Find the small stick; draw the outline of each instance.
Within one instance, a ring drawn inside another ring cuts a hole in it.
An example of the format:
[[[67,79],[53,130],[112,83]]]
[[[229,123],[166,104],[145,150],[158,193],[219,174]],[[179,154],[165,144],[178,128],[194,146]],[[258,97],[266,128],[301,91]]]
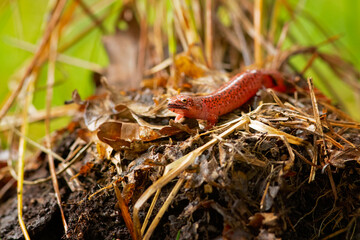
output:
[[[311,77],[307,79],[309,87],[310,95],[312,103],[313,111],[313,116],[314,114],[316,128],[317,128],[321,135],[323,135],[322,127],[320,119],[319,112],[317,104],[316,97],[314,92],[312,79]],[[311,169],[309,179],[309,183],[313,181],[315,179],[316,169],[316,168],[312,166]],[[312,163],[315,165],[317,164],[317,154],[315,153],[314,156]],[[316,136],[314,136],[314,145],[316,142]],[[316,147],[315,145],[314,149],[316,152]],[[325,146],[325,141],[324,143],[324,148]]]
[[[260,202],[260,210],[264,210],[264,204],[266,196],[267,195],[270,184],[270,178],[267,182],[263,195]],[[270,174],[273,170],[273,164],[271,167],[271,171]]]

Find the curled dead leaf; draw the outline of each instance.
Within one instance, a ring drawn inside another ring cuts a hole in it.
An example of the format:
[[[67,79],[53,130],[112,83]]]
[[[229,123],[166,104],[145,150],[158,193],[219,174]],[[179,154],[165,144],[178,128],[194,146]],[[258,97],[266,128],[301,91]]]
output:
[[[173,135],[182,131],[177,128],[167,126],[163,126],[160,130],[154,129],[144,126],[139,125],[138,123],[134,123],[113,121],[103,123],[99,128],[99,130],[97,133],[98,138],[103,142],[106,143],[116,150],[119,150],[123,148],[130,148],[132,143],[133,143],[140,142],[144,141],[147,142],[159,139],[165,137]]]

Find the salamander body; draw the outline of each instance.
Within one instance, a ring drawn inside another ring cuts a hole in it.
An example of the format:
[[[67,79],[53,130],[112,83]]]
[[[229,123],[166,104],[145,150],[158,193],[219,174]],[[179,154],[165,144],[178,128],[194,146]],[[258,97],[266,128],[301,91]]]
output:
[[[184,117],[207,120],[208,125],[205,127],[208,129],[215,125],[219,116],[226,114],[241,106],[257,93],[257,91],[263,86],[268,88],[272,88],[277,91],[286,91],[282,75],[278,72],[269,70],[251,70],[236,75],[230,80],[214,92],[205,96],[196,96],[178,95],[173,97],[168,100],[168,109],[176,113],[177,115],[175,121],[179,121]]]

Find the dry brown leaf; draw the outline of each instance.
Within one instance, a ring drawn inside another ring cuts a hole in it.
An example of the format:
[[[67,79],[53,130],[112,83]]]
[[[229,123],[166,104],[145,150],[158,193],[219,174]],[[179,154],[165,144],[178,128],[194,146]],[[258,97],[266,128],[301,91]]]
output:
[[[107,93],[100,95],[96,95],[92,96],[86,100],[83,101],[77,91],[78,90],[74,90],[72,96],[73,101],[77,104],[81,106],[80,111],[84,110],[84,114],[83,118],[86,126],[90,131],[95,131],[103,122],[107,121],[110,117],[112,104]]]
[[[346,163],[347,162],[352,161],[356,161],[359,165],[360,163],[360,150],[357,148],[348,148],[344,150],[334,150],[330,152],[330,155],[329,160],[330,164],[336,167],[340,168],[344,168]]]

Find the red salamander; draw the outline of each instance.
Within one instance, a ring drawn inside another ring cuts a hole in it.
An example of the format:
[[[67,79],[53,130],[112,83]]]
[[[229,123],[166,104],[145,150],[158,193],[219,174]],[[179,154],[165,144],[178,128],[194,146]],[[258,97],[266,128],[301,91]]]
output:
[[[207,120],[207,124],[206,129],[209,129],[215,125],[219,116],[226,114],[241,106],[257,93],[257,91],[263,86],[268,88],[272,88],[277,91],[286,91],[286,87],[284,84],[283,76],[279,72],[268,70],[252,70],[250,71],[246,71],[236,75],[230,80],[211,94],[204,96],[198,96],[178,95],[173,97],[168,100],[168,109],[176,113],[177,115],[175,121],[180,121],[183,117]]]

